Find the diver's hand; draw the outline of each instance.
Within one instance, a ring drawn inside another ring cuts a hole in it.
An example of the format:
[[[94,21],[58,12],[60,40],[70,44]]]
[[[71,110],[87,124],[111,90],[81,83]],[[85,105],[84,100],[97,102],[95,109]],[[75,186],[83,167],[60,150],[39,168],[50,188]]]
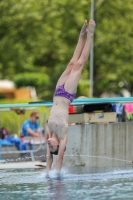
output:
[[[49,178],[49,174],[46,174],[45,178]]]

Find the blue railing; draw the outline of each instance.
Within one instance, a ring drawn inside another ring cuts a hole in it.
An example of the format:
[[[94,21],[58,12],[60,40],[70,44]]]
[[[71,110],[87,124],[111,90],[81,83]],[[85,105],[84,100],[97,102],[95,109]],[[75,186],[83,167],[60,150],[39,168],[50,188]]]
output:
[[[72,103],[71,105],[79,105],[88,104],[103,103],[120,103],[131,102],[129,103],[133,102],[133,97],[115,97],[111,98],[91,98],[79,99],[75,99]],[[38,107],[45,106],[52,106],[53,104],[53,102],[51,101],[39,101],[37,102],[22,103],[18,104],[2,104],[1,103],[0,108],[10,108],[23,107],[21,108],[25,107],[40,106]]]

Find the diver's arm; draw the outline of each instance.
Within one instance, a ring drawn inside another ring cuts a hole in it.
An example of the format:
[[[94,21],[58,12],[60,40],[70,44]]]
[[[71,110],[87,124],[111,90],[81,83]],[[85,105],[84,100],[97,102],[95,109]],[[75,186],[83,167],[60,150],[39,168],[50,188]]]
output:
[[[39,136],[39,132],[37,132],[31,129],[32,128],[28,128],[26,129],[27,133],[31,134],[31,136],[38,137]]]
[[[74,53],[70,62],[76,62],[79,58],[81,54],[84,47],[87,34],[87,28],[88,24],[86,19],[84,23],[84,24],[80,32],[80,33],[77,45],[75,49]]]
[[[53,161],[53,156],[50,152],[48,145],[47,146],[47,156],[46,169],[46,175],[49,175],[49,172],[51,169]]]
[[[59,150],[58,153],[56,167],[57,174],[59,174],[62,167],[63,162],[64,152],[65,150],[68,137],[67,134],[66,134],[64,138],[65,139],[60,140]]]

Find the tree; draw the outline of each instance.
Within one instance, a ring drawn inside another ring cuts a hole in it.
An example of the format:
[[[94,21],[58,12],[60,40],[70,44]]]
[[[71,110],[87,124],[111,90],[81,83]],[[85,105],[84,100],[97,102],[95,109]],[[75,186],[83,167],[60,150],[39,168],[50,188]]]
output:
[[[78,3],[76,0],[69,1],[65,0],[52,0],[48,1],[40,0],[36,1],[34,0],[26,1],[8,0],[6,1],[1,1],[0,4],[1,11],[0,14],[1,19],[0,30],[0,35],[1,39],[0,44],[0,58],[1,78],[7,78],[14,79],[17,86],[22,86],[18,80],[20,78],[22,84],[26,83],[28,73],[32,76],[36,73],[42,78],[42,72],[44,76],[44,80],[48,79],[47,80],[47,85],[46,82],[42,85],[44,92],[48,88],[50,88],[50,92],[48,96],[45,93],[38,96],[45,98],[49,98],[52,97],[55,84],[57,80],[69,61],[72,55],[78,38],[79,32],[84,21],[88,16],[89,5],[88,0],[84,0]],[[39,93],[40,84],[37,88]]]
[[[97,3],[95,6],[95,19],[97,23],[95,38],[95,60],[94,69],[95,67],[94,74],[94,96],[98,96],[104,91],[111,91],[119,94],[122,88],[126,89],[133,94],[133,80],[132,76],[133,72],[133,27],[132,22],[133,24],[133,5],[131,0],[125,0],[123,1],[119,0],[113,1],[111,0],[105,1],[101,0],[101,5]]]
[[[15,80],[16,86],[19,87],[28,84],[36,85],[36,87],[39,97],[43,99],[51,99],[53,95],[54,90],[57,80],[67,65],[72,55],[75,48],[81,27],[85,18],[89,19],[90,13],[90,0],[84,0],[80,1],[72,0],[71,1],[65,0],[37,0],[39,1],[31,0],[27,1],[23,0],[5,0],[7,1],[0,0],[0,39],[0,68],[1,72],[0,75],[2,79],[7,78]],[[133,71],[132,67],[133,59],[133,33],[132,29],[133,15],[133,7],[132,0],[95,0],[95,20],[97,25],[95,33],[94,46],[94,96],[98,97],[105,91],[110,91],[119,94],[122,89],[126,89],[132,93],[133,93],[133,81],[132,77]],[[83,95],[85,96],[89,96],[89,61],[88,61],[82,73],[80,83],[79,83],[77,96]],[[35,74],[37,78],[35,80]]]

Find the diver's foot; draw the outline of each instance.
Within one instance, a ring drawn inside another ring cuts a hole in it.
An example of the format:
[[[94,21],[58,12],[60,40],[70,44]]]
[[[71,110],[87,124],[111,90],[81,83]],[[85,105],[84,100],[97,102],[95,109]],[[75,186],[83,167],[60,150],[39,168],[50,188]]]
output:
[[[94,20],[90,19],[89,23],[89,27],[88,31],[87,36],[91,36],[91,38],[94,34],[96,24]]]
[[[84,39],[86,39],[88,30],[88,23],[86,19],[84,22],[84,26],[83,24],[80,34]]]

